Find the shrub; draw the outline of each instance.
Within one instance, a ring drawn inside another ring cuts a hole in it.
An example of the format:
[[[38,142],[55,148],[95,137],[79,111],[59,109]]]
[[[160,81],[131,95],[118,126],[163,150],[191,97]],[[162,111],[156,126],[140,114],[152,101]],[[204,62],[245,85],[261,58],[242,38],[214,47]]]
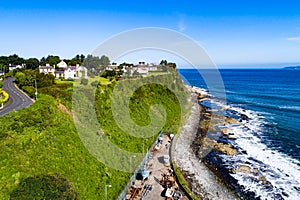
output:
[[[75,200],[79,199],[79,195],[72,187],[69,181],[65,178],[58,174],[53,175],[43,174],[42,175],[38,175],[31,177],[25,179],[20,182],[16,189],[11,192],[10,196],[10,200],[36,199],[54,200],[58,199],[71,200]]]
[[[36,97],[35,96],[36,89],[32,86],[23,86],[22,89],[24,92],[28,94],[28,96],[30,96],[32,98]]]
[[[1,88],[0,91],[0,103],[6,103],[9,99],[9,94],[3,90]]]
[[[88,79],[83,79],[85,78],[81,79],[81,80],[80,84],[83,85],[87,85],[88,83]]]
[[[98,83],[97,79],[95,82],[94,80],[91,84],[91,86],[96,87],[97,87]]]

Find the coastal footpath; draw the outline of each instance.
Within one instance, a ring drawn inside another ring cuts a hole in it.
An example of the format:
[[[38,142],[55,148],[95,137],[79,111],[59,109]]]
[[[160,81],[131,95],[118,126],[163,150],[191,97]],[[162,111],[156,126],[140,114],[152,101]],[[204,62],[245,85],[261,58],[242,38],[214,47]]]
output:
[[[192,91],[193,88],[187,87],[191,93],[190,100],[193,104],[190,115],[185,125],[181,129],[178,137],[175,141],[175,148],[173,148],[172,154],[173,160],[181,171],[185,178],[188,183],[190,189],[195,195],[201,199],[216,199],[225,200],[238,199],[231,191],[218,181],[217,177],[209,170],[205,164],[200,161],[196,156],[192,148],[192,144],[196,136],[197,131],[199,126],[200,118],[200,107],[197,101],[198,94]]]

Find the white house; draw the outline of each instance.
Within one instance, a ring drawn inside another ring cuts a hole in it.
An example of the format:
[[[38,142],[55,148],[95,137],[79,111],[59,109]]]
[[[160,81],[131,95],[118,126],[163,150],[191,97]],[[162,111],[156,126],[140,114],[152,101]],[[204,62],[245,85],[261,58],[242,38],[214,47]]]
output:
[[[157,71],[158,70],[157,65],[153,64],[151,64],[147,67],[149,67],[149,71]]]
[[[87,72],[88,72],[87,68],[83,66],[80,66],[76,68],[76,77],[81,78],[83,78],[88,79],[88,75]]]
[[[51,74],[55,76],[55,71],[54,67],[53,67],[48,64],[45,65],[47,66],[39,66],[39,72],[42,73],[47,74]]]
[[[55,78],[59,79],[60,78],[64,78],[64,71],[60,70],[56,70],[55,73]]]
[[[60,68],[67,68],[68,67],[67,63],[62,60],[61,59],[60,63],[57,64],[57,67]]]
[[[149,70],[149,67],[144,66],[141,66],[137,67],[137,72],[140,74],[148,74]]]
[[[77,74],[76,71],[77,67],[75,66],[69,66],[71,67],[67,67],[64,71],[64,78],[67,79],[74,79],[78,76],[75,75]]]
[[[15,70],[16,69],[20,69],[24,67],[23,63],[22,65],[13,65],[9,64],[9,71]]]
[[[86,67],[77,65],[78,66],[69,66],[65,68],[62,69],[64,70],[57,70],[54,72],[55,78],[60,79],[58,78],[71,79],[75,79],[84,78],[88,79],[88,71]]]

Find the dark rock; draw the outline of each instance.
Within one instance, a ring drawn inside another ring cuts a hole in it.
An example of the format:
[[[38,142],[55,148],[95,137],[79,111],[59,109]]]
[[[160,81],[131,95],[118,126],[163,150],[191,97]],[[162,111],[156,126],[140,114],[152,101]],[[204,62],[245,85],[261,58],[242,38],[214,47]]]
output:
[[[242,120],[244,120],[249,121],[249,117],[248,116],[244,114],[240,114],[241,121]]]
[[[286,193],[284,192],[283,192],[282,191],[282,195],[288,197],[290,196]]]

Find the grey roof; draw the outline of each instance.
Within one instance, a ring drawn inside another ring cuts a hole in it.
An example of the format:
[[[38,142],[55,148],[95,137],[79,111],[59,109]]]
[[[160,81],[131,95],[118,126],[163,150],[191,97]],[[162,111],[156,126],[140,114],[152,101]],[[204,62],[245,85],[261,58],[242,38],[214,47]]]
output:
[[[53,73],[58,74],[64,74],[64,71],[56,71]]]
[[[55,69],[51,66],[41,66],[38,68],[43,69]]]

